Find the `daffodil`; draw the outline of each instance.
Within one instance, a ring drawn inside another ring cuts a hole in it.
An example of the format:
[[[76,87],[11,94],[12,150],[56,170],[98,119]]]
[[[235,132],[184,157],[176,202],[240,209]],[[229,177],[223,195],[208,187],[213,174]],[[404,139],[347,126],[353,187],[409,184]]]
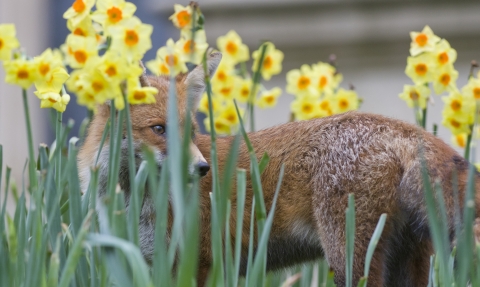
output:
[[[98,57],[97,44],[96,39],[92,37],[84,37],[71,34],[67,37],[65,49],[66,61],[73,69],[82,68],[90,62],[94,60]]]
[[[66,86],[69,91],[77,94],[77,97],[79,92],[83,90],[83,87],[82,82],[80,79],[85,76],[86,71],[83,69],[76,69],[78,70],[73,70],[70,75],[70,76],[65,83]]]
[[[333,111],[336,114],[342,113],[358,109],[359,103],[358,95],[355,91],[351,90],[339,89],[334,98]]]
[[[456,85],[456,81],[458,77],[458,73],[453,67],[453,65],[447,65],[436,69],[436,70],[433,83],[433,87],[436,94],[440,94],[446,91],[454,91],[457,89]]]
[[[58,66],[59,67],[55,67],[49,74],[49,78],[35,81],[35,86],[37,90],[38,91],[42,93],[45,92],[51,92],[60,93],[61,90],[63,85],[69,77],[69,75],[65,69],[64,67]]]
[[[158,92],[157,88],[151,87],[142,87],[139,82],[138,77],[130,77],[127,82],[128,89],[127,90],[127,97],[129,104],[150,104],[156,102],[155,96]]]
[[[183,54],[183,58],[188,62],[198,65],[202,62],[204,54],[208,47],[206,40],[206,35],[204,30],[200,30],[196,31],[194,35],[195,39],[192,39],[193,36],[191,30],[182,30],[181,35],[183,36],[176,43],[177,48],[180,53]]]
[[[3,63],[6,74],[5,82],[11,84],[18,85],[24,89],[28,89],[34,82],[37,78],[36,67],[33,61],[31,61],[21,58],[9,61],[6,61]]]
[[[308,95],[314,96],[320,94],[316,87],[314,79],[316,78],[312,71],[311,67],[307,65],[302,65],[300,69],[295,69],[288,72],[286,76],[287,81],[287,85],[286,89],[288,93],[295,95],[295,96]]]
[[[262,92],[256,102],[257,106],[261,108],[269,108],[274,107],[277,103],[278,97],[281,95],[282,91],[280,88],[276,87],[272,89]]]
[[[127,76],[135,74],[137,77],[143,72],[138,64],[130,65],[129,64],[126,59],[114,51],[107,51],[99,60],[97,64],[96,63],[96,68],[102,72],[106,78],[107,78],[118,83],[127,78]]]
[[[331,65],[323,62],[319,62],[319,63],[312,65],[312,70],[313,86],[317,89],[319,93],[325,93],[323,92],[332,93],[336,89],[337,89],[339,85],[343,78],[342,73],[337,73],[335,68]]]
[[[238,100],[239,102],[246,103],[250,100],[249,99],[251,92],[252,84],[252,80],[250,79],[244,79],[240,77],[236,76],[235,77],[235,87],[233,93],[234,91],[234,98]],[[255,92],[252,98],[255,98],[256,94]]]
[[[135,16],[124,20],[121,25],[111,27],[108,31],[112,38],[112,42],[111,49],[119,52],[127,57],[127,59],[132,61],[136,60],[140,60],[143,56],[152,46],[150,37],[153,31],[152,25],[144,24]]]
[[[234,62],[228,59],[222,59],[215,73],[212,78],[212,85],[222,84],[226,85],[230,85],[233,81],[234,71]]]
[[[416,85],[427,83],[433,80],[434,73],[435,67],[435,58],[432,53],[424,53],[415,57],[407,57],[407,66],[405,71],[406,75],[410,77]]]
[[[117,25],[126,19],[131,18],[136,10],[136,6],[132,3],[121,0],[97,0],[96,6],[97,10],[91,16],[93,20],[97,22],[102,24],[105,29],[111,26]]]
[[[480,100],[480,79],[471,77],[473,78],[470,78],[467,84],[467,85],[462,88],[462,94],[467,97],[472,98],[476,100]]]
[[[302,97],[298,97],[292,102],[291,107],[292,112],[294,113],[295,119],[300,120],[306,120],[311,119],[317,117],[318,113],[318,99],[315,97],[308,96],[304,96]]]
[[[433,52],[434,55],[436,60],[436,64],[441,67],[444,66],[451,65],[455,62],[457,57],[457,51],[450,47],[450,45],[447,40],[443,39],[435,45],[435,48]]]
[[[217,38],[217,45],[218,49],[222,52],[223,56],[230,59],[235,63],[244,62],[249,60],[249,50],[247,46],[241,42],[243,41],[238,34],[233,30],[231,30],[225,35]]]
[[[230,103],[226,105],[219,115],[217,119],[224,119],[229,124],[231,132],[239,123],[239,118],[236,111],[235,105],[231,101]]]
[[[60,93],[50,92],[34,92],[41,101],[41,103],[40,107],[43,108],[53,108],[58,111],[63,113],[66,109],[66,107],[70,101],[70,95],[66,94],[61,95]]]
[[[19,42],[16,37],[16,30],[14,24],[0,24],[0,60],[5,61],[10,60],[11,58],[12,50],[18,48],[19,46]]]
[[[146,63],[146,65],[150,70],[153,73],[157,75],[170,75],[175,76],[180,73],[184,73],[188,71],[183,55],[179,49],[175,45],[173,39],[168,39],[165,47],[158,48],[156,59],[153,60]]]
[[[226,119],[222,117],[215,117],[214,120],[214,127],[215,131],[217,134],[226,135],[231,134],[231,127],[230,122]],[[208,116],[204,121],[205,129],[206,127],[207,132],[211,132],[210,125],[210,119]]]
[[[200,100],[198,110],[204,113],[205,114],[209,115],[209,111],[208,96],[205,92]],[[214,114],[218,114],[222,107],[220,100],[215,97],[212,97],[212,111]]]
[[[33,61],[36,68],[38,77],[37,81],[50,81],[51,79],[52,73],[54,69],[59,67],[64,68],[62,55],[61,55],[60,51],[56,50],[52,51],[49,47],[40,56],[34,57]]]
[[[233,99],[235,95],[235,89],[234,78],[232,77],[228,77],[229,81],[223,82],[216,82],[212,85],[212,89],[213,93],[217,95],[220,98],[225,101],[228,100],[233,100]]]
[[[274,44],[270,42],[267,42],[263,44],[268,46],[266,48],[264,57],[263,61],[261,65],[261,73],[262,77],[266,80],[270,80],[272,76],[280,73],[282,69],[282,63],[284,56],[283,52],[276,49]],[[252,56],[254,60],[254,62],[252,67],[252,71],[257,71],[261,55],[261,51],[262,47],[260,49],[253,52]]]
[[[424,85],[418,85],[414,86],[410,85],[404,85],[404,89],[402,93],[398,95],[400,98],[405,101],[410,108],[417,106],[421,109],[425,109],[427,104],[427,101],[431,93],[429,88]]]
[[[87,16],[76,25],[73,24],[72,20],[68,20],[67,23],[67,27],[71,32],[73,34],[78,36],[87,37],[97,37],[97,33],[95,30],[91,19],[90,16]]]
[[[178,5],[180,4],[175,4],[174,7],[174,14],[169,17],[169,18],[177,28],[182,29],[190,30],[192,27],[194,21],[197,21],[199,16],[197,12],[196,17],[196,19],[193,19],[193,9],[190,5],[186,6]]]
[[[63,14],[63,18],[70,20],[72,22],[73,26],[77,26],[82,20],[90,14],[90,9],[94,6],[95,2],[95,0],[75,0],[71,7],[67,9],[67,11]]]
[[[96,113],[98,104],[93,93],[87,92],[82,90],[82,91],[77,92],[76,96],[77,100],[77,103],[82,106],[84,106]]]
[[[79,80],[81,86],[84,93],[94,95],[96,102],[101,104],[110,99],[122,98],[121,90],[118,83],[112,81],[106,77],[100,70],[95,67],[92,67],[82,75]],[[124,100],[114,102],[117,106]]]
[[[459,133],[461,134],[453,135],[452,134],[451,140],[454,145],[461,148],[465,148],[468,134],[464,133]]]
[[[333,115],[333,112],[335,103],[334,98],[332,94],[328,94],[323,97],[320,100],[318,104],[319,112],[319,117],[324,117]]]
[[[435,35],[429,26],[425,26],[421,32],[410,32],[410,36],[412,40],[410,48],[410,52],[411,56],[415,56],[420,54],[423,52],[433,52],[435,45],[441,39]]]
[[[451,114],[446,114],[444,113],[442,121],[442,124],[446,127],[451,131],[453,135],[464,134],[469,134],[470,132],[470,124],[466,118],[461,117],[457,117]]]
[[[462,95],[459,91],[455,91],[450,93],[449,97],[443,97],[442,100],[444,101],[445,105],[444,109],[442,113],[445,118],[454,118],[460,122],[464,122],[468,124],[473,124],[474,115],[475,109],[475,99]]]

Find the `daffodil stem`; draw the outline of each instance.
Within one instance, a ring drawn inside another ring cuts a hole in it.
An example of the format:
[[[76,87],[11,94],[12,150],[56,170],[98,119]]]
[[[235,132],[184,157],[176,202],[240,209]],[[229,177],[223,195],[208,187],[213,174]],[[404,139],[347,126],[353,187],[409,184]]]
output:
[[[56,130],[56,149],[58,149],[58,151],[56,161],[56,169],[55,167],[56,175],[56,181],[57,193],[61,193],[62,192],[61,187],[61,174],[62,168],[61,170],[62,160],[62,154],[61,150],[62,148],[61,137],[62,121],[62,117],[63,113],[58,111],[57,110]]]
[[[470,151],[471,142],[472,138],[473,131],[472,131],[468,134],[467,138],[466,145],[464,153],[464,158],[468,161],[469,161]]]
[[[25,119],[27,131],[28,144],[29,162],[29,169],[30,191],[35,191],[37,186],[36,167],[36,162],[34,152],[33,143],[33,139],[31,125],[29,109],[26,89],[22,89],[23,103],[24,107]]]
[[[427,107],[425,107],[422,111],[422,120],[421,125],[425,130],[426,126],[427,110]]]
[[[254,109],[254,105],[257,89],[258,84],[259,86],[261,75],[261,71],[263,66],[263,62],[265,57],[267,46],[266,44],[262,44],[261,48],[260,59],[259,57],[258,65],[253,77],[252,89],[251,90],[247,107],[248,107],[249,116],[250,124],[250,132],[254,132],[255,130]]]

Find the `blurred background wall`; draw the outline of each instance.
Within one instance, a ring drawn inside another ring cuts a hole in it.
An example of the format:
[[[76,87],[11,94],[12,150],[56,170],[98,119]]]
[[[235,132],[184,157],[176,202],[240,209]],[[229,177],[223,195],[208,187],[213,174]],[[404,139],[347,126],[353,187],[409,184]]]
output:
[[[328,60],[330,53],[337,56],[338,69],[344,76],[343,87],[353,84],[359,95],[364,101],[360,111],[379,113],[414,123],[413,112],[398,97],[405,84],[411,84],[411,80],[404,74],[410,41],[409,32],[422,30],[428,24],[439,37],[446,38],[459,55],[455,66],[460,74],[457,84],[460,88],[466,83],[471,59],[480,60],[480,1],[374,1],[360,0],[356,1],[290,0],[202,0],[200,4],[206,19],[205,26],[209,44],[215,46],[217,37],[225,34],[231,29],[235,29],[253,52],[263,40],[271,40],[285,55],[282,73],[266,83],[267,88],[278,86],[285,89],[285,73],[304,64],[309,64]],[[62,14],[74,1],[38,0],[0,0],[0,23],[15,23],[19,40],[29,55],[38,55],[47,47],[57,47],[63,43],[68,32]],[[20,88],[7,85],[1,79],[0,84],[0,142],[4,147],[4,161],[14,169],[15,178],[18,183],[26,158],[27,150]],[[144,22],[154,25],[152,40],[154,48],[145,55],[146,60],[154,58],[156,50],[170,38],[178,39],[179,33],[167,19],[173,12],[173,3],[186,5],[189,1],[153,0],[136,0],[137,14]],[[284,92],[277,107],[269,110],[257,110],[257,128],[263,128],[288,121],[290,103],[294,98]],[[49,110],[39,110],[38,100],[29,93],[35,141],[51,143],[53,137],[49,122]],[[440,97],[434,96],[434,107],[429,109],[428,130],[436,122],[439,126],[439,136],[450,144],[450,132],[441,126],[441,111],[443,104]],[[64,118],[75,118],[77,128],[86,113],[83,108],[70,103]],[[0,78],[4,79],[4,71],[0,67]],[[77,129],[71,133],[76,136]]]

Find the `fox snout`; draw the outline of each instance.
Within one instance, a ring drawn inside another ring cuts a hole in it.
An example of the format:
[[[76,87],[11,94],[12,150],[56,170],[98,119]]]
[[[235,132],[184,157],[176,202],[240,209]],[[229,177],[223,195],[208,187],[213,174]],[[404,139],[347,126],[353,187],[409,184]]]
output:
[[[198,172],[198,174],[201,176],[199,177],[204,177],[208,172],[210,169],[210,168],[209,164],[205,161],[201,161],[195,165],[197,166],[195,167]]]
[[[192,156],[192,162],[191,167],[193,167],[194,171],[198,173],[200,177],[204,177],[208,172],[210,169],[210,167],[206,160],[198,148],[194,143],[190,143],[190,152]]]

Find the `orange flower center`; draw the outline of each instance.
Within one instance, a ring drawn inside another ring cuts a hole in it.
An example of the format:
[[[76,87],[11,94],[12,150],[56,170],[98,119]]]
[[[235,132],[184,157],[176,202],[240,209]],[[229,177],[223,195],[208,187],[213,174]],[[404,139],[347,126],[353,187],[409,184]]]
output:
[[[73,3],[72,8],[78,13],[80,13],[84,11],[86,7],[85,3],[81,0],[77,0]]]
[[[101,92],[99,91],[103,90],[104,87],[102,83],[97,81],[93,81],[95,82],[92,82],[92,87],[95,92]]]
[[[421,33],[416,36],[415,41],[420,47],[422,47],[426,45],[428,41],[428,36],[423,33]]]
[[[57,103],[57,101],[55,99],[51,98],[47,99],[52,103]]]
[[[451,125],[455,128],[459,128],[461,124],[457,121],[455,119],[451,119],[450,122]]]
[[[215,122],[215,128],[218,130],[222,130],[227,128],[227,126],[220,122]]]
[[[182,28],[188,25],[191,21],[191,15],[187,12],[189,11],[184,10],[184,11],[179,12],[176,17],[177,17],[178,24],[180,28]]]
[[[195,47],[195,42],[190,41],[192,40],[187,40],[184,45],[183,48],[184,52],[188,54],[188,53],[192,53],[192,52]]]
[[[17,78],[21,79],[25,79],[29,78],[29,73],[28,71],[24,69],[19,69],[21,70],[18,70],[17,74]]]
[[[426,65],[422,63],[415,65],[415,71],[417,74],[422,76],[426,74],[428,70],[428,69]]]
[[[74,35],[82,36],[86,36],[86,35],[82,29],[78,27],[79,28],[76,28],[73,32]]]
[[[231,41],[229,41],[226,46],[226,51],[230,54],[236,54],[236,53],[238,49],[237,45]]]
[[[303,90],[307,88],[310,84],[310,79],[306,76],[301,76],[299,79],[297,84],[298,88],[298,89]]]
[[[331,109],[329,107],[329,103],[328,101],[324,101],[320,103],[320,108],[323,110],[327,110]]]
[[[244,97],[248,97],[250,93],[250,91],[248,87],[245,87],[241,89],[241,95]]]
[[[0,39],[0,49],[2,49],[3,45],[3,41],[4,40]]]
[[[411,100],[415,101],[419,100],[419,94],[415,91],[411,91],[409,95]]]
[[[170,72],[169,68],[164,64],[160,64],[160,70],[162,74],[169,74]]]
[[[342,109],[347,109],[349,106],[349,102],[347,100],[343,99],[339,101],[339,107]]]
[[[272,67],[273,63],[273,62],[270,56],[267,56],[264,60],[263,65],[264,69],[270,69]]]
[[[127,30],[125,34],[125,41],[126,45],[131,47],[137,44],[139,40],[139,38],[137,32],[134,30]]]
[[[449,61],[449,57],[447,53],[445,52],[438,54],[438,60],[440,64],[444,64],[448,62]]]
[[[96,100],[95,99],[93,95],[91,94],[87,94],[86,96],[87,100],[92,101]]]
[[[80,51],[76,51],[72,54],[74,54],[74,57],[78,63],[84,64],[86,61],[88,56],[87,55],[85,52],[86,51],[78,50]]]
[[[440,81],[442,84],[442,85],[446,86],[449,85],[451,78],[449,74],[443,74],[442,76],[441,74]]]
[[[473,94],[475,99],[480,99],[480,87],[477,87],[473,89]]]
[[[457,143],[461,148],[462,146],[462,148],[466,146],[465,137],[464,137],[461,135],[457,135],[456,138]]]
[[[166,63],[171,67],[177,65],[178,61],[177,56],[173,55],[167,55],[165,59]]]
[[[42,76],[45,76],[50,70],[50,65],[46,63],[41,63],[39,67],[39,71]]]
[[[135,91],[133,97],[134,99],[139,101],[145,99],[146,97],[146,96],[145,92],[141,91]]]
[[[456,111],[460,110],[462,106],[461,102],[457,100],[453,100],[450,105],[452,109],[452,110]]]
[[[108,20],[113,24],[114,24],[122,20],[122,12],[119,8],[115,7],[111,7],[111,8],[107,10]]]
[[[224,71],[218,71],[216,75],[217,75],[217,79],[223,82],[224,81],[227,79],[227,76]]]
[[[233,88],[222,88],[220,91],[220,92],[223,96],[227,97],[229,96],[232,89]]]
[[[229,113],[226,117],[226,118],[229,122],[234,123],[236,122],[236,115],[232,113]]]
[[[265,102],[269,104],[273,104],[275,100],[275,97],[271,95],[270,96],[266,96],[265,98]]]
[[[326,76],[321,76],[319,82],[319,87],[323,89],[327,84],[328,81]]]
[[[313,106],[311,104],[307,103],[306,103],[302,105],[302,110],[303,112],[309,114],[307,113],[311,113],[313,110]]]
[[[106,74],[111,77],[116,75],[117,74],[117,70],[115,66],[114,65],[110,65],[105,71]]]

